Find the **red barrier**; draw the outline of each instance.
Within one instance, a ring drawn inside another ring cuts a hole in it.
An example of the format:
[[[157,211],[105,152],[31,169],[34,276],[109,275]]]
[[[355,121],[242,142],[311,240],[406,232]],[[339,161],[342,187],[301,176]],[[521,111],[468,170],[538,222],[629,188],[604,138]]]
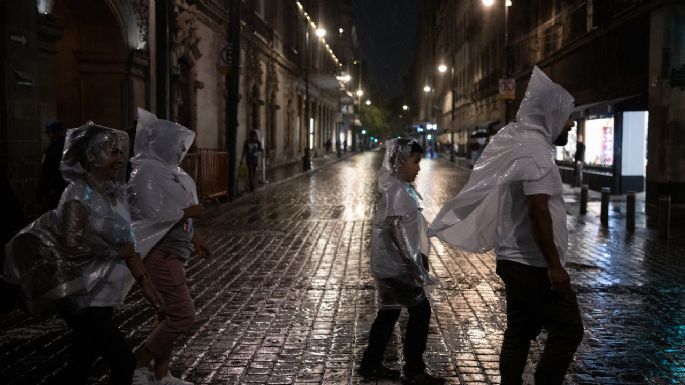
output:
[[[183,160],[181,166],[195,181],[198,191],[198,197],[201,199],[214,198],[220,196],[226,196],[228,193],[228,153],[214,150],[199,150],[199,152],[187,154]]]

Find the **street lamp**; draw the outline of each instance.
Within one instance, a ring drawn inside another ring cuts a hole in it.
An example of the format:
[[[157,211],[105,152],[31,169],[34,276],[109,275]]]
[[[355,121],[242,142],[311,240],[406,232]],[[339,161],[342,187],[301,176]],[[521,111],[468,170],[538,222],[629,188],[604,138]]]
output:
[[[425,93],[429,93],[431,91],[431,87],[429,85],[425,85],[423,89],[423,90]]]
[[[402,110],[406,111],[409,110],[408,104],[407,106],[406,104],[402,106]]]
[[[451,73],[450,79],[451,101],[451,118],[450,141],[450,161],[453,162],[455,161],[454,147],[454,138],[455,120],[456,98],[455,86],[456,82],[455,75],[455,58],[454,54],[451,54],[452,64],[450,68]],[[438,67],[438,71],[441,73],[445,73],[448,68],[443,62]]]
[[[322,28],[317,28],[313,21],[309,24],[305,23],[305,36],[304,59],[305,89],[305,118],[306,136],[303,160],[303,171],[307,171],[311,169],[311,159],[310,150],[313,131],[313,127],[310,115],[309,86],[309,64],[308,60],[309,38],[309,33],[310,25],[315,28],[315,32],[318,37],[323,38],[327,32]]]
[[[508,15],[509,9],[512,5],[512,0],[502,0],[504,5],[504,77],[509,79],[509,68],[508,47],[508,43],[509,39],[508,34]],[[509,106],[510,100],[504,100],[504,123],[506,124],[508,120],[509,110]],[[494,0],[482,0],[483,6],[489,7],[494,4]]]
[[[368,106],[372,105],[371,104],[371,101],[370,100],[366,100],[365,104]]]
[[[510,0],[504,0],[504,15],[505,19],[504,24],[505,24],[504,31],[504,38],[505,50],[508,43],[508,8],[512,6],[512,1]],[[493,6],[494,4],[494,0],[482,0],[483,5],[487,7]],[[508,68],[504,69],[508,71]]]
[[[363,96],[364,93],[363,90],[359,89],[356,91],[356,95],[359,97]]]
[[[341,92],[343,91],[347,92],[347,84],[351,81],[351,77],[347,72],[343,72],[335,78],[340,82],[338,92],[338,105],[339,121],[336,122],[336,152],[339,159],[342,155],[342,148],[343,136],[342,132],[343,120],[343,111],[341,103]]]

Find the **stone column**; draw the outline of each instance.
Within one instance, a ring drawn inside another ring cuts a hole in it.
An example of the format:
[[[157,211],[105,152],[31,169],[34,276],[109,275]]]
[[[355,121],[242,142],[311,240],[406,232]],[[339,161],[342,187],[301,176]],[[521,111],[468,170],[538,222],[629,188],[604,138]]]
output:
[[[648,135],[647,200],[650,207],[655,207],[660,194],[670,194],[674,204],[685,204],[685,5],[666,4],[652,11],[650,23],[649,82],[649,120]]]

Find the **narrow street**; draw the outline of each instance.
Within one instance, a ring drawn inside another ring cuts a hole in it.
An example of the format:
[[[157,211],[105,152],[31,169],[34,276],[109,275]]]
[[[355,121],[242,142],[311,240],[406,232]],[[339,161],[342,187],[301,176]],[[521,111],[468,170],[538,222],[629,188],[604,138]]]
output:
[[[368,263],[376,174],[383,152],[365,152],[296,178],[277,183],[229,204],[207,207],[208,214],[200,228],[216,252],[210,260],[192,258],[188,268],[188,277],[198,317],[192,331],[181,339],[172,362],[172,372],[197,384],[357,384],[363,380],[355,373],[375,311],[375,290]],[[606,232],[596,222],[569,215],[569,254],[567,266],[578,294],[587,333],[567,377],[569,384],[684,384],[685,380],[685,250],[659,243],[640,232],[628,237],[617,224]],[[494,270],[495,255],[464,253],[433,239],[432,265],[442,284],[431,295],[434,310],[426,356],[430,369],[455,384],[499,384],[498,355],[505,323],[503,287]],[[68,334],[61,319],[35,320],[16,312],[0,319],[0,377],[5,385],[54,383],[66,360]],[[444,161],[424,159],[416,189],[424,196],[425,216],[431,221],[444,201],[454,196],[467,179],[470,171]],[[152,326],[153,313],[138,291],[132,293],[116,316],[133,347],[139,345]],[[399,368],[401,328],[396,331],[387,356],[388,366]],[[532,346],[530,359],[536,362],[545,335]],[[527,383],[532,383],[532,367],[526,367]],[[100,363],[98,383],[106,383]],[[569,204],[568,212],[578,212],[574,202]]]

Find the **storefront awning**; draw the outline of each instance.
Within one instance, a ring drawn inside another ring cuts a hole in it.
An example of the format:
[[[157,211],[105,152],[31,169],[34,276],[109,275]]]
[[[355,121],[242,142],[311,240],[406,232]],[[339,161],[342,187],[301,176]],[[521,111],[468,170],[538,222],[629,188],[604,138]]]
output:
[[[572,118],[578,119],[585,116],[593,115],[597,115],[610,114],[615,112],[615,105],[628,100],[639,97],[641,95],[632,95],[618,98],[583,104],[575,107],[572,113]],[[644,111],[648,107],[644,106]]]

